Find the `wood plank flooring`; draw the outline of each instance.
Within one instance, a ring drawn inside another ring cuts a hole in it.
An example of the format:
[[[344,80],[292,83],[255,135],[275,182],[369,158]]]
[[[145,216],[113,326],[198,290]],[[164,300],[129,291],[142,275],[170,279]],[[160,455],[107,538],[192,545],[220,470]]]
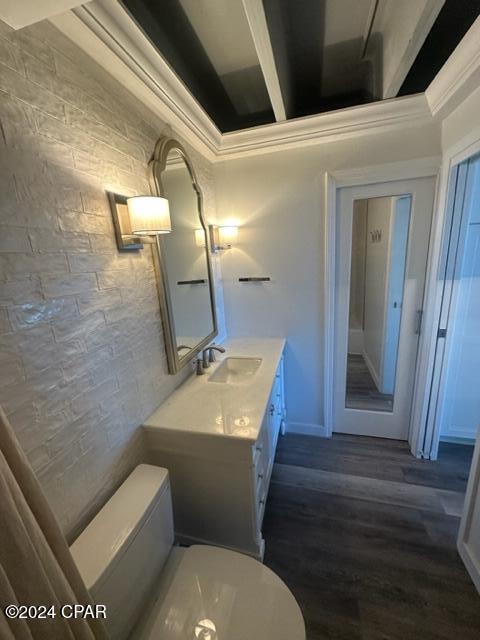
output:
[[[348,354],[347,359],[346,392],[346,406],[350,408],[361,409],[370,409],[382,411],[392,411],[393,407],[393,395],[380,393],[368,368],[362,355]]]
[[[480,636],[480,599],[456,551],[456,538],[460,512],[471,460],[472,448],[442,443],[439,462],[420,461],[413,458],[404,442],[336,434],[331,440],[288,434],[280,439],[263,527],[266,544],[265,563],[280,575],[295,595],[304,614],[308,640],[478,640]]]

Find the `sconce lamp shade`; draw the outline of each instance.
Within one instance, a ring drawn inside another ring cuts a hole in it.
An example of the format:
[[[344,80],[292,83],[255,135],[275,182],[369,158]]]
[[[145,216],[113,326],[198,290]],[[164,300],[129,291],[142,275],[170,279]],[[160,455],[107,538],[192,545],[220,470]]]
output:
[[[220,245],[224,245],[229,247],[237,241],[238,237],[238,226],[223,226],[219,228],[219,241]]]
[[[129,212],[132,234],[145,236],[152,235],[171,233],[171,223],[168,199],[157,196],[135,196],[127,199],[127,204]]]

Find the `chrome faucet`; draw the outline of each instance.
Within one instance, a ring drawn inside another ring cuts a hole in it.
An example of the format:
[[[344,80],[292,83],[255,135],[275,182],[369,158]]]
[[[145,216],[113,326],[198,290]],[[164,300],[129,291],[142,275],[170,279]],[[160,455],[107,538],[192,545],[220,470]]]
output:
[[[209,368],[211,363],[216,361],[214,351],[217,351],[221,353],[225,353],[225,348],[220,346],[211,345],[203,350],[202,355],[202,363],[203,369]]]

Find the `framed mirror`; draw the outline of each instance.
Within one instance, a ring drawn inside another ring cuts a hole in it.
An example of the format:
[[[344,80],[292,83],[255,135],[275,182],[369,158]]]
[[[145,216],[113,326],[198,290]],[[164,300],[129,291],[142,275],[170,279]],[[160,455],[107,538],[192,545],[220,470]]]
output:
[[[403,309],[412,196],[406,195],[377,197],[354,201],[352,223],[350,293],[348,337],[347,370],[345,397],[345,408],[385,412],[392,412],[394,408],[395,392],[402,313]]]
[[[157,277],[169,372],[176,373],[212,341],[217,333],[217,324],[208,232],[204,219],[202,195],[194,170],[185,150],[175,139],[161,138],[157,143],[150,166],[151,191],[168,199],[170,211],[172,229],[171,233],[157,237],[158,256],[156,262]]]

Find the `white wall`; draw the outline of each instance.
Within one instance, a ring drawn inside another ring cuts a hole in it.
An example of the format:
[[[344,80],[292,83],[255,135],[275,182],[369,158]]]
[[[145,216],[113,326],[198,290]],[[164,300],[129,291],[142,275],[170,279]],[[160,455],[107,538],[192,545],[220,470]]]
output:
[[[465,100],[447,117],[442,121],[442,148],[445,154],[449,150],[454,148],[459,144],[462,139],[472,136],[476,140],[480,135],[480,123],[478,115],[480,112],[480,87]],[[479,130],[478,136],[474,131]]]
[[[288,341],[286,356],[286,396],[290,428],[322,432],[323,418],[322,370],[323,364],[323,282],[322,253],[324,214],[321,195],[321,183],[324,172],[435,155],[440,152],[439,129],[434,124],[395,132],[366,134],[355,139],[229,161],[215,165],[218,221],[235,218],[241,226],[238,246],[225,253],[222,259],[227,327],[230,336],[285,336]],[[273,278],[270,284],[243,284],[238,282],[238,276],[265,275]]]
[[[129,195],[149,193],[145,170],[159,135],[172,135],[172,130],[144,107],[137,99],[46,21],[14,33],[0,21],[0,380],[0,400],[66,534],[73,538],[144,456],[140,424],[188,374],[188,369],[173,377],[168,374],[150,247],[140,252],[118,253],[106,189]],[[189,153],[203,191],[207,219],[215,219],[214,177],[211,165],[189,147]],[[220,285],[217,298],[222,327],[222,294]],[[214,272],[219,285],[219,269]]]

